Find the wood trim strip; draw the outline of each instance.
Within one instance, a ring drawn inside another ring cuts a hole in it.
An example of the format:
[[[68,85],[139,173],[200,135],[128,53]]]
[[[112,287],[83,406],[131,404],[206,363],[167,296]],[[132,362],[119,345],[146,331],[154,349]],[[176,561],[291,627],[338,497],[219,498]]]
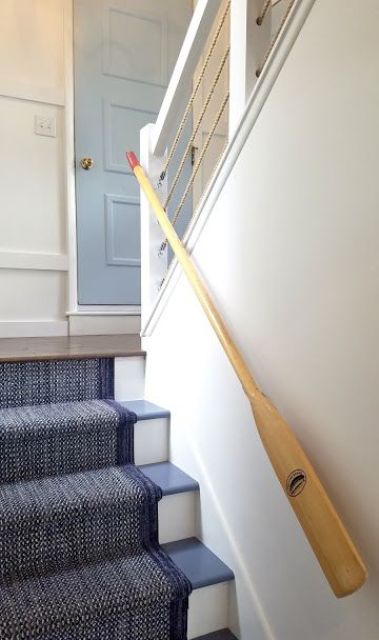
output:
[[[11,338],[0,338],[0,362],[10,362],[38,360],[76,359],[106,357],[123,357],[144,356],[145,352],[141,348],[140,336],[134,334],[123,334],[125,335],[73,336],[29,337]],[[44,326],[49,323],[39,323]]]

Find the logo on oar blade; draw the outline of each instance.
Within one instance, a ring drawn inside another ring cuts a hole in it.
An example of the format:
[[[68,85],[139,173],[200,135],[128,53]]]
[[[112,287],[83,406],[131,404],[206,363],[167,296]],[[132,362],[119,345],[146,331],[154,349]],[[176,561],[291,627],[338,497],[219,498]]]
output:
[[[287,494],[291,497],[295,497],[299,495],[303,490],[305,486],[307,481],[307,477],[305,472],[301,469],[296,469],[288,476],[286,484],[286,488]]]

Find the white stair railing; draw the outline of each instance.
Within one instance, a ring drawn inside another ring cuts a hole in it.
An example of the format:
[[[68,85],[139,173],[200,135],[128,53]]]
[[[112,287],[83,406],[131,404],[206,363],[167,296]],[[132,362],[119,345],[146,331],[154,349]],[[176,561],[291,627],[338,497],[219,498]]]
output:
[[[156,122],[141,129],[140,159],[155,188],[172,222],[182,224],[177,231],[185,242],[185,227],[191,217],[198,214],[205,191],[229,140],[237,129],[249,97],[260,79],[264,67],[275,52],[276,43],[290,16],[302,0],[198,0],[196,7]],[[142,195],[141,200],[141,293],[142,327],[146,321],[164,283],[171,256],[164,235],[151,214],[150,206]],[[192,159],[192,169],[187,167]]]

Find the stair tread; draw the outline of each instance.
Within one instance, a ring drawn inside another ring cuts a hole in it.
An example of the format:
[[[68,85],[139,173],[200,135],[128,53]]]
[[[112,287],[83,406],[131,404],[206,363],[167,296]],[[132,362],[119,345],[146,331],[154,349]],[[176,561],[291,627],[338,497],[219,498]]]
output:
[[[132,458],[131,452],[132,440],[132,424],[136,418],[125,409],[110,401],[102,400],[77,401],[6,408],[0,410],[0,482],[5,484],[11,482],[26,481],[47,476],[60,475],[120,464],[128,463]]]
[[[0,579],[27,578],[38,573],[52,572],[66,567],[103,560],[117,556],[133,554],[139,545],[139,529],[147,517],[152,525],[155,517],[159,491],[133,464],[119,467],[112,467],[0,486],[0,529],[1,545]],[[97,537],[93,535],[95,531],[102,533]],[[49,545],[42,543],[48,537]]]
[[[183,540],[167,543],[161,546],[191,582],[193,588],[196,589],[222,582],[234,580],[234,575],[232,570],[200,541],[196,538],[189,538]]]
[[[131,411],[137,415],[137,420],[140,421],[153,419],[158,418],[164,418],[170,416],[170,412],[166,409],[144,399],[138,400],[123,401],[119,403],[126,407],[130,411]]]
[[[195,640],[237,640],[236,636],[229,630],[228,629],[225,629],[218,631],[196,638]]]
[[[113,637],[115,616],[112,610],[117,612],[117,617],[123,629],[132,622],[130,616],[134,614],[132,630],[139,627],[141,608],[158,605],[161,610],[164,605],[170,613],[174,602],[178,603],[188,596],[189,586],[179,575],[172,577],[172,570],[163,557],[157,559],[156,555],[142,549],[139,554],[126,558],[122,557],[87,565],[66,569],[57,573],[30,578],[0,586],[0,638],[21,637],[67,637],[66,633],[72,631],[72,625],[75,620],[75,637],[80,637],[84,640],[97,637]],[[162,571],[163,563],[166,568]]]
[[[141,471],[157,485],[160,487],[164,496],[200,490],[198,482],[170,462],[160,462],[158,463],[146,464],[139,467]]]
[[[142,349],[140,336],[136,334],[123,334],[121,335],[81,336],[67,336],[32,338],[0,338],[0,362],[10,362],[40,360],[78,359],[108,357],[126,357],[146,354]]]

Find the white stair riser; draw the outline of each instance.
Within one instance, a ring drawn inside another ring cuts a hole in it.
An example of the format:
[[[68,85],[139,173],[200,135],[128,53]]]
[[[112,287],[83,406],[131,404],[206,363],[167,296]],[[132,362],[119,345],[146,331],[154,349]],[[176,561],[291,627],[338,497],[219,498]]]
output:
[[[145,358],[142,356],[132,356],[134,357],[115,358],[115,368],[114,372],[115,380],[115,400],[122,401],[141,399],[144,397],[145,377]]]
[[[139,334],[141,325],[140,315],[113,315],[110,313],[105,314],[85,312],[78,313],[69,315],[69,335],[75,336],[98,335],[131,334]]]
[[[221,583],[194,590],[189,599],[188,634],[188,640],[229,627],[229,583]]]
[[[134,428],[135,454],[135,461],[136,465],[140,465],[158,462],[163,462],[169,459],[169,418],[155,418],[157,419],[138,421]]]
[[[197,519],[199,495],[197,491],[193,491],[163,497],[159,504],[159,539],[161,544],[191,537],[197,537],[198,533]]]

